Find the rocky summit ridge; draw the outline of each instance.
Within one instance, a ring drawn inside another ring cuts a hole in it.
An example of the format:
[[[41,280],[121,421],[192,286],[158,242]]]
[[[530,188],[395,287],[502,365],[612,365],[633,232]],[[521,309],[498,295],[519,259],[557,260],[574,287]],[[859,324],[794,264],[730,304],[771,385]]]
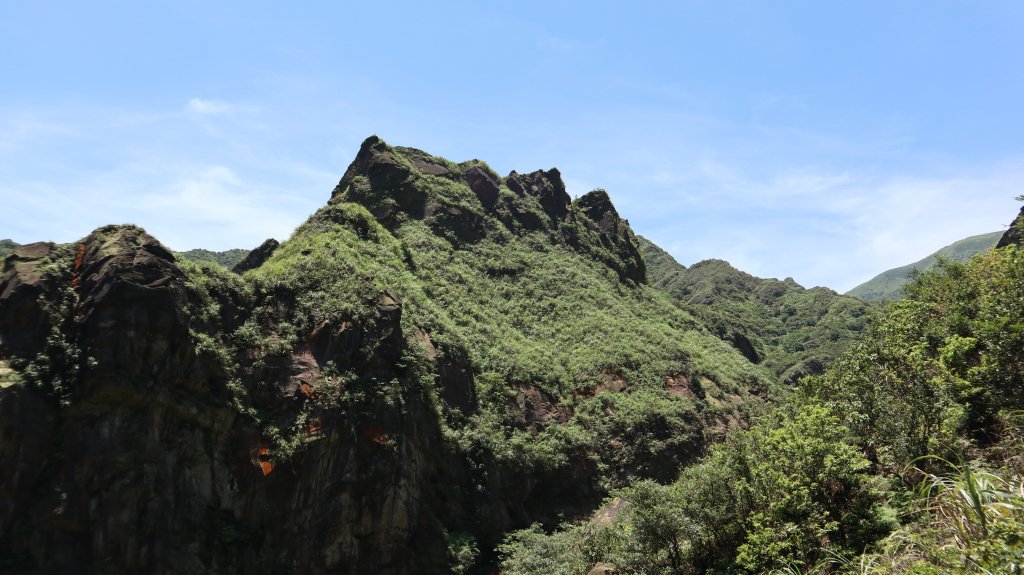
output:
[[[268,242],[234,272],[177,257],[138,226],[106,226],[71,244],[38,243],[15,247],[0,275],[0,465],[11,472],[0,475],[0,564],[7,573],[145,572],[150,573],[419,573],[484,572],[496,563],[495,548],[507,530],[590,514],[611,488],[636,478],[669,479],[730,428],[742,426],[769,392],[773,378],[648,284],[636,238],[602,190],[571,200],[556,169],[500,177],[479,160],[459,164],[369,137],[324,206],[278,246]]]
[[[461,242],[473,243],[488,234],[495,235],[498,222],[507,231],[519,234],[538,231],[560,236],[569,245],[609,266],[623,278],[638,283],[645,282],[645,269],[636,238],[627,222],[619,217],[606,192],[599,189],[583,195],[574,203],[567,192],[559,171],[555,168],[523,174],[513,171],[502,179],[484,162],[473,160],[457,164],[413,148],[389,146],[374,135],[364,141],[359,152],[332,193],[331,202],[354,202],[363,205],[386,227],[393,227],[406,218],[422,219],[434,229]]]

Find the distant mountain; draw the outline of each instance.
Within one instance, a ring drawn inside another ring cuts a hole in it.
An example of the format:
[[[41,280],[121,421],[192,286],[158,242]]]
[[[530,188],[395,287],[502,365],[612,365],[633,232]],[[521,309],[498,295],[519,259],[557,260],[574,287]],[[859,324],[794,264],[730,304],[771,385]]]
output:
[[[902,288],[909,280],[909,274],[914,271],[925,271],[935,266],[940,257],[952,261],[966,261],[976,254],[994,248],[1005,232],[993,232],[969,237],[958,241],[943,248],[917,262],[883,272],[870,280],[848,291],[846,295],[858,298],[867,301],[890,300],[899,298],[902,294]]]
[[[176,252],[176,255],[180,256],[195,262],[205,262],[216,263],[228,269],[230,269],[239,263],[249,254],[250,250],[246,249],[237,248],[224,251],[217,252],[204,249],[195,249],[182,252]]]
[[[2,239],[0,242],[0,259],[4,258],[12,252],[19,244],[9,239]]]
[[[783,381],[793,383],[803,375],[818,373],[861,335],[867,325],[869,305],[857,299],[841,295],[824,287],[805,289],[790,278],[783,280],[758,278],[739,270],[722,260],[705,260],[687,268],[677,262],[666,252],[645,238],[639,237],[641,252],[645,260],[649,283],[669,293],[678,305],[699,318],[719,337],[735,347],[752,362],[762,364]]]

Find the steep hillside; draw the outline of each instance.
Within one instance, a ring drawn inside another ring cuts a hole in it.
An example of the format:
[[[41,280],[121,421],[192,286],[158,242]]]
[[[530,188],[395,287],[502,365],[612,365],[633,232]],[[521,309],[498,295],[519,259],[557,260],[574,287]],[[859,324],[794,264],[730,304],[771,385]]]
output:
[[[644,479],[614,492],[615,498],[591,519],[568,521],[551,533],[535,527],[512,533],[502,546],[504,575],[625,573],[708,574],[903,575],[916,574],[1017,575],[1024,564],[1024,419],[1021,414],[1024,396],[1024,258],[1017,226],[1003,236],[999,249],[983,252],[965,263],[947,262],[920,274],[907,283],[905,297],[888,305],[862,338],[822,375],[805,379],[798,392],[774,412],[712,447],[707,457],[683,470],[677,480],[664,485]]]
[[[783,280],[757,278],[736,269],[723,260],[705,260],[687,268],[678,263],[668,254],[643,237],[639,240],[652,285],[669,293],[676,303],[708,325],[716,335],[731,344],[753,363],[761,364],[783,381],[793,383],[803,375],[820,373],[826,365],[860,337],[866,328],[871,306],[851,297],[842,296],[826,288],[805,289],[790,278]]]
[[[645,281],[646,271],[634,234],[600,189],[571,202],[557,169],[499,177],[479,160],[455,164],[414,149],[394,147],[368,138],[325,205],[284,242],[255,249],[244,275],[177,257],[138,227],[109,225],[70,245],[20,245],[4,263],[0,301],[0,466],[19,472],[0,475],[0,560],[7,572],[348,573],[436,573],[482,571],[496,560],[492,550],[508,530],[589,513],[611,488],[638,478],[671,479],[728,429],[742,426],[768,393],[773,379]]]
[[[901,297],[903,286],[909,282],[911,274],[916,271],[924,271],[934,268],[940,259],[957,262],[967,261],[972,257],[995,246],[1005,232],[994,232],[970,237],[957,241],[914,263],[886,271],[848,291],[846,295],[868,301],[889,300]]]

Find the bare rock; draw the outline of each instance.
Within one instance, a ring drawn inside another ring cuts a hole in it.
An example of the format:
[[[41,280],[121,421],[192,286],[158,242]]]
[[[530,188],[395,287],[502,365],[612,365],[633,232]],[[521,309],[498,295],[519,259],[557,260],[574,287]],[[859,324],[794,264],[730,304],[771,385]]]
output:
[[[466,172],[466,179],[469,185],[487,211],[493,210],[497,202],[499,195],[500,184],[496,176],[478,165],[470,168]]]
[[[1020,212],[1000,239],[996,246],[998,249],[1009,245],[1024,245],[1024,207],[1022,207]]]
[[[269,238],[256,248],[248,253],[241,261],[232,268],[233,272],[240,274],[259,267],[268,260],[280,244],[276,239]]]

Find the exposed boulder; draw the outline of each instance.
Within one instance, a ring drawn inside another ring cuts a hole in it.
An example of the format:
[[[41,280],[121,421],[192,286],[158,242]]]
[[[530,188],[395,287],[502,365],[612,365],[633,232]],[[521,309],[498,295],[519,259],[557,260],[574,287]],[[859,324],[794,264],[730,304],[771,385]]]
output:
[[[237,264],[232,269],[233,272],[241,274],[249,270],[258,268],[270,258],[273,253],[280,245],[276,239],[269,238],[256,248],[251,251]]]
[[[513,171],[505,178],[508,188],[520,196],[530,196],[537,199],[545,212],[551,219],[556,221],[565,217],[569,210],[571,199],[565,190],[565,185],[557,168],[553,168],[549,170],[539,170],[524,175]]]
[[[474,166],[466,170],[466,179],[469,186],[476,195],[485,209],[489,211],[493,210],[498,200],[500,189],[500,184],[498,178],[487,170],[480,166]]]

